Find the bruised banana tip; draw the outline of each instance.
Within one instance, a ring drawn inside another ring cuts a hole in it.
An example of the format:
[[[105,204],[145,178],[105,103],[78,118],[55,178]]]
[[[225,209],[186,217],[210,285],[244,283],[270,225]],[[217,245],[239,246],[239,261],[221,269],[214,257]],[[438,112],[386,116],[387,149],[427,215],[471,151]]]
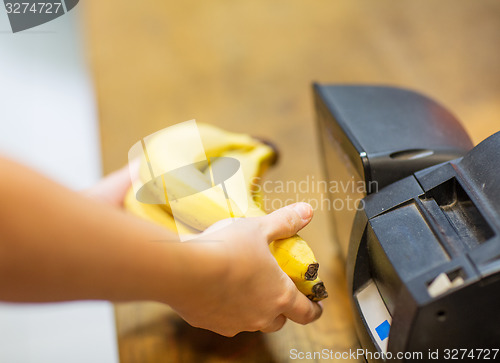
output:
[[[316,262],[316,263],[309,264],[309,265],[306,272],[304,276],[306,280],[311,281],[315,280],[317,278],[318,274],[319,267],[319,263]]]
[[[328,297],[328,292],[327,292],[323,282],[317,282],[312,288],[312,294],[307,295],[308,298],[313,301],[320,301]]]

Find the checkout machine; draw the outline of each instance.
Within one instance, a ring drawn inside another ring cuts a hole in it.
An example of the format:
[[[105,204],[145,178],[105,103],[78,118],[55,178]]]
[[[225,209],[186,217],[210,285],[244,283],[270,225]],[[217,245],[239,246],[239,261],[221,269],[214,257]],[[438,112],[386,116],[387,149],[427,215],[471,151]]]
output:
[[[473,360],[500,360],[500,217],[500,131],[475,147],[457,119],[438,103],[416,92],[393,87],[315,84],[313,88],[318,130],[327,180],[340,185],[329,195],[332,207],[339,200],[357,200],[356,208],[333,208],[331,217],[340,251],[345,260],[348,286],[359,341],[368,362],[444,361],[448,359]]]

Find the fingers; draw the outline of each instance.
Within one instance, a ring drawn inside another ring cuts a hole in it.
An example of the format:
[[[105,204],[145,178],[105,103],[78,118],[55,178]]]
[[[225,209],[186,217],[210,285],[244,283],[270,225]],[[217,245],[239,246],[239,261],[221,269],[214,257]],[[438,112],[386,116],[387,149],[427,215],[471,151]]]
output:
[[[321,316],[322,312],[322,306],[315,302],[310,301],[308,298],[297,290],[297,293],[289,309],[284,312],[284,316],[295,322],[301,324],[307,324],[312,322],[316,320]]]
[[[118,207],[122,205],[123,198],[131,184],[131,177],[128,166],[126,166],[108,175],[92,187],[85,192],[87,196],[107,202],[110,204]]]
[[[129,176],[132,182],[136,181],[139,177],[139,172],[141,161],[140,157],[136,157],[136,158],[129,161],[128,166]],[[127,170],[127,167],[122,168]]]
[[[313,212],[312,208],[308,203],[299,202],[277,210],[270,214],[264,217],[261,217],[264,225],[264,229],[269,241],[291,237],[308,224],[312,218]]]
[[[279,330],[283,327],[287,320],[287,318],[283,315],[278,315],[274,320],[269,326],[264,329],[261,329],[261,331],[265,333],[269,333],[274,332]]]

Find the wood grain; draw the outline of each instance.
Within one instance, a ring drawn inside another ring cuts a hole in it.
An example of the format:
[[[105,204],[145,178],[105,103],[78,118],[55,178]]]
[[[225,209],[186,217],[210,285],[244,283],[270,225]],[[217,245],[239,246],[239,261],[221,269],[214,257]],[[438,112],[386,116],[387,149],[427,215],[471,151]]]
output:
[[[277,0],[229,1],[90,0],[84,3],[89,58],[98,99],[104,171],[108,172],[126,163],[128,148],[142,137],[170,125],[193,118],[232,130],[258,135],[273,140],[280,147],[282,158],[280,164],[266,175],[269,180],[298,181],[322,177],[317,143],[310,82],[389,84],[418,90],[441,102],[461,119],[476,143],[500,129],[500,21],[500,2],[493,0],[431,0],[329,1]],[[175,362],[288,362],[290,349],[343,351],[356,346],[344,281],[343,266],[336,256],[326,211],[318,209],[312,224],[301,233],[312,245],[321,263],[321,274],[330,292],[330,298],[326,300],[324,317],[307,327],[288,323],[282,331],[269,335],[247,333],[228,339],[190,327],[165,306],[151,303],[118,304],[116,310],[121,363]],[[280,200],[317,199],[322,196],[316,192],[296,194],[291,191],[269,195]]]

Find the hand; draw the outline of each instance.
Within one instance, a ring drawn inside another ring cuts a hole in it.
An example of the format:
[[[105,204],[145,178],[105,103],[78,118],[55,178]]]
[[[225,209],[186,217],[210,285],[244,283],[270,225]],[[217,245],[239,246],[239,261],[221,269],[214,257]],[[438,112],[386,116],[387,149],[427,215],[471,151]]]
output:
[[[280,268],[268,248],[268,244],[274,240],[292,236],[309,223],[312,217],[312,208],[307,203],[298,203],[281,209],[263,217],[239,219],[230,223],[226,220],[217,223],[197,238],[188,243],[207,248],[206,252],[211,256],[204,261],[211,261],[216,268],[207,265],[201,266],[200,278],[184,282],[189,285],[188,296],[181,296],[178,302],[169,303],[191,325],[211,330],[226,336],[233,336],[242,331],[258,331],[271,332],[280,330],[288,318],[300,324],[306,324],[318,319],[323,309],[319,304],[312,302],[299,292],[292,281]],[[214,275],[213,270],[219,271]]]
[[[98,200],[103,201],[116,207],[123,207],[123,201],[127,191],[132,183],[131,179],[137,177],[139,166],[139,160],[135,160],[126,166],[109,174],[93,186],[82,193],[87,196]]]

